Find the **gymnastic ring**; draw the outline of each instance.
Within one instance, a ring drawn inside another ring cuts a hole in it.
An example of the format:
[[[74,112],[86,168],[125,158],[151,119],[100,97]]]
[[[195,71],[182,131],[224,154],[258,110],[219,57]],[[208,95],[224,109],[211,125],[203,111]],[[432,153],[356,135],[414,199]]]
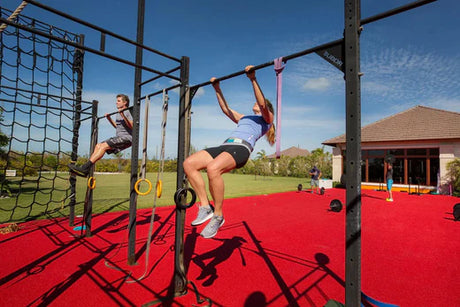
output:
[[[162,180],[158,180],[156,185],[156,189],[157,197],[160,198],[161,198],[162,192]]]
[[[196,201],[196,195],[195,191],[191,188],[180,188],[175,192],[174,196],[174,200],[176,204],[177,207],[181,209],[187,209],[194,205]],[[189,193],[190,191],[192,198],[190,202],[190,203],[182,205],[181,203],[181,199],[182,197],[186,197],[188,191]]]
[[[88,188],[92,190],[95,189],[96,185],[96,180],[95,178],[91,176],[91,177],[88,178],[87,184]]]
[[[137,180],[134,187],[135,190],[138,195],[144,196],[150,193],[152,189],[152,185],[150,181],[147,179],[146,179],[141,178]],[[139,187],[140,182],[141,182],[143,181],[147,182],[148,186],[148,188],[146,192],[140,192],[138,187]]]

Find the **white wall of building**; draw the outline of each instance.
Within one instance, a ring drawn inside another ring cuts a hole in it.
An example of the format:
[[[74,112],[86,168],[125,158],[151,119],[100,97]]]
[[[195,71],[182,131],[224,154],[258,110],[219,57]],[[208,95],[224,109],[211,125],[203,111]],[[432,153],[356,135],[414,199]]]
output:
[[[334,147],[332,151],[332,180],[336,182],[340,182],[340,180],[342,173],[342,165],[343,167],[342,160],[341,149],[336,147]]]
[[[446,183],[448,179],[447,176],[447,164],[452,161],[456,158],[460,158],[460,142],[440,143],[429,142],[425,143],[426,144],[421,143],[409,145],[395,144],[375,144],[371,147],[365,146],[362,147],[362,150],[376,149],[386,149],[397,148],[401,149],[406,148],[434,148],[439,147],[440,173],[441,185]],[[332,180],[339,183],[342,173],[342,157],[341,153],[342,149],[341,147],[334,147],[332,150]]]
[[[460,144],[457,144],[451,143],[449,144],[441,144],[439,148],[440,148],[440,157],[439,155],[440,163],[440,171],[441,185],[446,183],[447,182],[449,178],[447,176],[447,164],[452,161],[456,158],[460,158]]]

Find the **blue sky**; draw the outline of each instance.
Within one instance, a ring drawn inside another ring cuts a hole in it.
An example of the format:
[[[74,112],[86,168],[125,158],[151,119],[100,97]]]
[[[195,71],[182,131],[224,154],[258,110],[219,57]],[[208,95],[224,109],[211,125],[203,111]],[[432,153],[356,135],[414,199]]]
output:
[[[144,44],[178,58],[185,56],[190,57],[190,85],[197,84],[244,69],[247,64],[255,65],[342,38],[344,1],[331,0],[313,1],[240,1],[158,1],[146,0],[145,31]],[[362,126],[418,105],[460,112],[460,43],[458,39],[460,22],[456,15],[460,8],[460,2],[453,0],[440,0],[419,8],[366,25],[361,35],[361,70],[364,74],[361,80]],[[283,73],[282,149],[297,146],[310,150],[320,147],[322,142],[345,132],[345,99],[343,74],[314,53],[288,62]],[[131,39],[136,40],[137,12],[137,1],[107,0],[78,0],[41,0],[42,3]],[[125,93],[132,97],[134,81],[134,68],[118,63],[87,53],[85,57],[84,78],[84,99],[99,100],[99,114],[114,111],[116,93]],[[211,86],[200,88],[193,101],[192,144],[197,149],[219,145],[236,126],[220,112]],[[244,114],[249,114],[254,100],[250,84],[244,75],[220,83],[230,107]],[[29,5],[21,13],[77,33],[84,33],[87,46],[99,49],[99,33]],[[149,122],[148,157],[158,156],[160,143],[161,103],[159,96],[153,100]],[[177,93],[171,92],[166,137],[166,157],[175,157],[177,150]],[[361,1],[361,19],[369,17],[412,2],[399,0],[385,1]],[[273,66],[257,71],[257,77],[266,97],[274,102],[276,98],[276,82]],[[106,52],[134,61],[135,49],[128,45],[107,37]],[[175,62],[145,53],[143,65],[164,71],[177,66]],[[145,95],[171,85],[171,81],[164,78],[144,87],[141,94]],[[82,127],[80,155],[88,155],[89,133],[87,127]],[[110,137],[115,132],[107,122],[101,122],[99,134],[100,140]],[[253,156],[263,149],[269,155],[276,150],[261,139],[256,146]],[[2,0],[2,6],[14,10],[22,0]],[[143,73],[144,80],[151,77],[150,73]],[[131,155],[129,149],[124,156]]]

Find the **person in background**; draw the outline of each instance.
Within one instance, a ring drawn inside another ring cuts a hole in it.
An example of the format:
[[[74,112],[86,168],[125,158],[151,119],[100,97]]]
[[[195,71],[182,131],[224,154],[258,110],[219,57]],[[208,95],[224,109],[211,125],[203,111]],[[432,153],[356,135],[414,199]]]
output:
[[[87,162],[81,166],[77,166],[72,163],[68,165],[71,172],[83,177],[87,177],[92,166],[103,157],[105,153],[114,154],[131,146],[132,144],[132,135],[133,121],[132,116],[128,108],[129,106],[129,96],[122,94],[118,94],[116,97],[116,107],[118,112],[114,121],[109,114],[105,114],[106,118],[116,130],[116,135],[96,145],[94,151]]]
[[[310,181],[311,187],[311,193],[314,193],[314,189],[317,193],[318,194],[320,194],[319,183],[319,179],[320,179],[322,174],[320,170],[315,166],[310,170],[309,174],[311,177],[311,183]]]
[[[386,198],[386,201],[391,202],[393,202],[392,190],[393,180],[393,168],[391,163],[387,163],[386,182],[388,194],[388,198]]]

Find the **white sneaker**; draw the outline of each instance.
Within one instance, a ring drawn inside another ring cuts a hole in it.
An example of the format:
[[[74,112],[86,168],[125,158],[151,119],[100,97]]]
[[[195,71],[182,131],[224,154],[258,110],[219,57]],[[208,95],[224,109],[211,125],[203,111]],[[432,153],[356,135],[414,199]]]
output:
[[[218,229],[224,224],[225,220],[223,216],[219,216],[213,215],[211,220],[201,232],[201,236],[204,238],[210,238],[214,237],[217,233]]]
[[[201,224],[212,218],[213,214],[213,207],[209,205],[210,206],[200,206],[199,209],[196,219],[191,223],[192,226],[196,226]]]

